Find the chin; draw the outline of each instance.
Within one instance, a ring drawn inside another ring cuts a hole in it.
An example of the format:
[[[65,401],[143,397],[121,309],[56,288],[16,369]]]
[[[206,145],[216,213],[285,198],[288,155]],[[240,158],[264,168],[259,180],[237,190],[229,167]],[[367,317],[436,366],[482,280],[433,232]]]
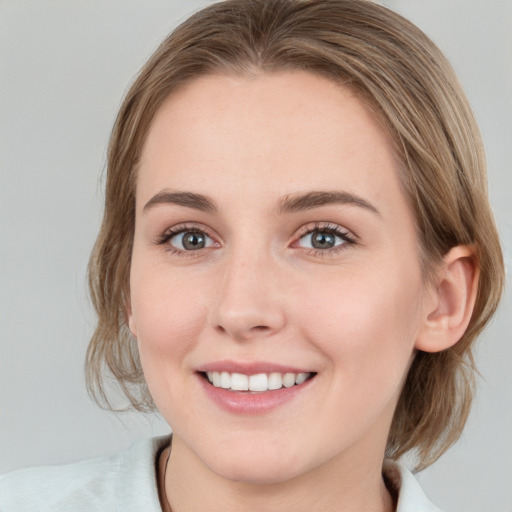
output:
[[[278,484],[290,480],[311,469],[305,460],[298,459],[303,455],[303,449],[287,450],[281,443],[281,446],[265,445],[265,443],[252,442],[242,447],[238,445],[225,445],[221,453],[211,454],[211,461],[205,461],[213,472],[230,481],[254,485],[267,485]]]
[[[210,468],[220,476],[228,480],[242,484],[255,485],[268,485],[279,484],[290,480],[297,476],[300,472],[292,471],[290,465],[285,465],[277,467],[275,464],[267,463],[254,464],[249,461],[243,462],[238,461],[235,463],[227,463]]]

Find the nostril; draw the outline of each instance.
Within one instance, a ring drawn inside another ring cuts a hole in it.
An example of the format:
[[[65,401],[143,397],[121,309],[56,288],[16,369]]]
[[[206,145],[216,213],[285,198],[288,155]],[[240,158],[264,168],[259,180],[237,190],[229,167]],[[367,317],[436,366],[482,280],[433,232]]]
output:
[[[284,314],[277,307],[265,309],[252,308],[248,306],[244,308],[239,304],[239,309],[233,308],[217,308],[213,310],[210,319],[211,324],[217,334],[223,336],[227,335],[237,340],[241,340],[259,337],[260,336],[265,337],[281,330],[285,323]]]

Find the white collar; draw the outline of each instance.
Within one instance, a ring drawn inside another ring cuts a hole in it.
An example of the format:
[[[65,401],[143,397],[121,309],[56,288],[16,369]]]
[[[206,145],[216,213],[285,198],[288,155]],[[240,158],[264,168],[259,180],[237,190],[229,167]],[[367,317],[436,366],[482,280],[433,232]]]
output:
[[[384,461],[383,472],[388,484],[392,486],[398,497],[397,507],[396,512],[441,512],[439,508],[429,501],[425,495],[419,484],[411,472],[402,464],[396,461],[387,459]]]

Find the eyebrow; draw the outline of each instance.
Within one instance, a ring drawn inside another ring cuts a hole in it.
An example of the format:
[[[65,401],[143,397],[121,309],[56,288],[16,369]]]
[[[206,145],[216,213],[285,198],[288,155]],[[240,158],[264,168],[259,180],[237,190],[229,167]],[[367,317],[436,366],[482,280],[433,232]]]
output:
[[[276,209],[279,214],[298,212],[312,209],[331,204],[352,205],[364,208],[380,216],[380,212],[376,207],[366,200],[354,194],[344,191],[313,191],[309,193],[288,195],[283,198],[279,201]],[[203,195],[190,192],[174,192],[167,190],[162,190],[150,199],[143,208],[143,213],[161,204],[172,204],[191,208],[210,213],[214,213],[219,210],[213,200]]]
[[[283,198],[279,203],[277,208],[278,213],[288,213],[304,211],[331,204],[351,205],[360,207],[368,210],[380,216],[379,210],[372,204],[368,201],[354,194],[344,191],[315,191],[297,195],[289,195]]]
[[[195,209],[206,212],[213,213],[217,211],[218,209],[214,201],[203,195],[190,192],[174,192],[167,190],[162,190],[150,199],[145,205],[143,209],[143,213],[153,208],[158,205],[165,204],[172,204]]]

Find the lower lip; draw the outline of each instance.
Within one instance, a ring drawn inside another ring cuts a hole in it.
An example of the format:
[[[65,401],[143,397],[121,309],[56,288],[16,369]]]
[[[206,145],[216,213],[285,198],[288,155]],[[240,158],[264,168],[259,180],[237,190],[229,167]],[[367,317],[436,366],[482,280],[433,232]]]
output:
[[[209,398],[221,408],[231,413],[248,415],[263,414],[281,406],[293,400],[310,386],[315,377],[310,378],[300,385],[295,385],[288,388],[284,387],[277,390],[255,393],[230,391],[223,388],[216,387],[211,384],[203,377],[199,376],[202,386]]]

